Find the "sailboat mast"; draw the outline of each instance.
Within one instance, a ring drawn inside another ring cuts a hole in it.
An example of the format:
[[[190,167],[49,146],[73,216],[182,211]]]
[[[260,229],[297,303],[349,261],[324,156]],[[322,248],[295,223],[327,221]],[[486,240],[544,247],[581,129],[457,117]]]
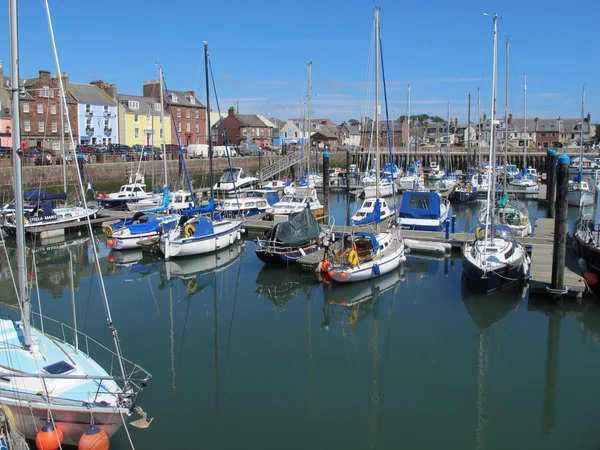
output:
[[[584,148],[584,118],[585,96],[585,86],[582,91],[581,117],[581,123],[580,142],[580,146],[579,169],[579,182],[581,181],[582,171],[583,158]]]
[[[445,166],[446,175],[450,172],[449,153],[450,128],[450,102],[448,102],[447,107],[447,116],[446,137],[446,157]]]
[[[490,225],[485,227],[485,237],[484,254],[486,253],[488,240],[488,235],[493,240],[493,216],[490,212],[491,204],[494,200],[495,177],[494,160],[494,138],[496,99],[496,86],[497,76],[496,72],[497,56],[497,25],[498,15],[495,13],[493,20],[494,31],[493,50],[493,62],[492,85],[492,97],[491,110],[490,133],[489,156],[488,187],[486,206],[486,217],[489,221]]]
[[[208,46],[207,42],[204,42],[205,75],[206,104],[206,116],[208,131],[207,135],[208,143],[209,167],[209,180],[210,192],[211,198],[214,198],[214,191],[213,168],[213,151],[211,135],[210,108],[210,88],[209,84],[208,57]]]
[[[509,81],[509,56],[510,46],[508,38],[506,44],[506,56],[505,79],[505,99],[504,122],[504,165],[503,186],[503,190],[506,191],[507,187],[507,175],[508,153],[507,145],[508,139],[508,103]]]
[[[159,65],[159,73],[160,95],[160,118],[161,148],[163,157],[164,173],[164,187],[168,187],[168,178],[167,159],[165,143],[164,120],[164,114],[163,81],[163,77],[162,66]]]
[[[409,164],[410,158],[411,143],[410,134],[410,125],[411,121],[410,110],[411,88],[410,84],[408,85],[407,100],[407,152],[405,165],[405,169]]]
[[[527,90],[526,79],[526,75],[525,73],[523,78],[524,100],[524,134],[525,132],[524,141],[524,168],[526,168],[527,164],[527,149],[528,145],[527,122]]]
[[[312,89],[312,61],[308,61],[308,91],[306,120],[307,128],[307,186],[309,185],[310,173],[310,162],[311,140],[311,135],[310,128],[311,130],[311,125]]]
[[[379,41],[380,38],[379,33],[379,7],[376,7],[375,12],[375,135],[376,149],[375,153],[376,165],[375,163],[376,181],[376,197],[378,200],[380,196],[379,179],[380,164],[379,157],[379,135],[380,131],[379,122],[379,60],[380,56]]]
[[[480,149],[481,143],[481,124],[480,103],[480,89],[478,86],[477,91],[477,107],[478,121],[477,142],[478,161],[477,162],[479,165],[481,162],[481,147]]]
[[[468,141],[467,158],[468,162],[471,157],[471,135],[470,131],[471,119],[471,95],[469,92],[468,97],[468,116],[467,133],[468,133],[467,137]],[[473,164],[474,162],[474,157],[473,159]]]
[[[20,147],[21,140],[20,123],[20,108],[18,54],[18,23],[17,0],[9,0],[10,57],[12,109],[13,159],[13,172],[15,203],[16,227],[18,291],[22,317],[23,337],[23,348],[27,350],[31,347],[30,312],[30,305],[26,290],[26,279],[24,220],[24,213],[22,183],[22,151]]]

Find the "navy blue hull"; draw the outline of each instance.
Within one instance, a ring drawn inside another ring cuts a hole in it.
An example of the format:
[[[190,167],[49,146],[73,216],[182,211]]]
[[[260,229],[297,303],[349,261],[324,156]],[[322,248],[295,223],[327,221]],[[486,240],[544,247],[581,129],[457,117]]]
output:
[[[451,192],[448,198],[452,202],[467,202],[477,200],[478,196],[478,191],[465,191],[461,190],[459,191],[455,191]]]
[[[309,248],[304,250],[304,255],[301,254],[299,250],[289,252],[285,253],[279,253],[267,252],[260,248],[255,251],[259,259],[264,263],[271,266],[278,267],[286,267],[297,262],[302,256],[307,255],[316,251],[320,249],[320,246],[312,246]]]
[[[134,203],[139,200],[135,198],[118,198],[116,199],[98,199],[96,204],[104,209],[106,209],[123,211],[127,210],[127,203],[130,202]]]
[[[481,292],[492,292],[514,284],[523,280],[524,278],[522,263],[514,265],[508,265],[496,271],[490,271],[486,273],[486,277],[482,279],[483,275],[481,268],[472,264],[469,260],[463,258],[463,273],[471,287]]]

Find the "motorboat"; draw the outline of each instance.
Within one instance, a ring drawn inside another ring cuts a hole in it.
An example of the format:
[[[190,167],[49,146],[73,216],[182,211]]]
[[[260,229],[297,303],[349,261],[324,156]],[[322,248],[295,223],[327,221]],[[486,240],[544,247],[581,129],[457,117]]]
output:
[[[584,180],[579,181],[577,179],[573,180],[569,180],[568,187],[568,205],[578,207],[583,207],[593,205],[594,201],[594,193],[590,188],[588,182]]]
[[[449,216],[450,206],[448,199],[442,196],[437,192],[415,191],[406,191],[403,196],[399,212],[399,224],[404,229],[428,231],[442,231],[445,223]]]
[[[361,207],[356,211],[355,215],[351,218],[354,224],[358,222],[362,221],[374,212],[375,210],[377,199],[373,197],[365,199]],[[380,207],[380,220],[384,220],[394,215],[394,211],[387,203],[385,199],[380,199],[381,204]]]
[[[193,200],[193,195],[187,190],[179,190],[175,191],[169,191],[168,194],[169,201],[164,209],[170,211],[178,211],[182,209],[190,208]],[[127,210],[132,211],[148,210],[160,207],[164,204],[164,192],[162,192],[136,202],[127,202]]]
[[[390,179],[385,178],[381,178],[378,182],[374,180],[368,179],[363,179],[363,194],[365,198],[376,197],[378,189],[379,191],[379,197],[390,197],[396,194],[397,189],[395,183]]]
[[[324,215],[324,208],[317,196],[316,188],[306,187],[296,187],[292,193],[284,195],[279,202],[272,205],[273,210],[264,217],[268,220],[272,220],[277,216],[283,218],[282,216],[292,217],[306,208],[310,206],[310,210],[314,217],[318,219]]]
[[[446,174],[445,173],[439,166],[437,161],[431,161],[428,169],[426,172],[426,178],[432,181],[442,180]]]
[[[105,209],[118,210],[127,210],[128,208],[127,203],[134,203],[152,196],[152,193],[147,193],[144,175],[136,172],[135,177],[130,176],[127,184],[121,186],[118,192],[114,193],[98,194],[97,201],[97,205]]]
[[[273,189],[267,189],[263,187],[262,189],[249,190],[242,192],[238,198],[224,200],[216,209],[219,218],[229,218],[250,217],[256,215],[270,213],[273,209],[272,205],[279,201],[278,191]]]
[[[247,172],[242,167],[231,167],[223,170],[222,174],[218,182],[214,185],[213,190],[215,198],[220,199],[232,198],[236,196],[236,190],[239,192],[246,189],[254,189],[260,187],[260,180],[247,174]]]

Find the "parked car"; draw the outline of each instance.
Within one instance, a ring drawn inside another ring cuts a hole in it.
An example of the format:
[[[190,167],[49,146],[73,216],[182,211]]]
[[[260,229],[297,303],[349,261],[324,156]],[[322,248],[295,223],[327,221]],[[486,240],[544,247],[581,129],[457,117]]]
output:
[[[0,147],[0,158],[8,157],[12,155],[12,148],[10,147]]]
[[[259,145],[260,144],[248,143],[242,143],[239,148],[239,154],[242,156],[256,156],[260,153],[259,152],[261,149]]]

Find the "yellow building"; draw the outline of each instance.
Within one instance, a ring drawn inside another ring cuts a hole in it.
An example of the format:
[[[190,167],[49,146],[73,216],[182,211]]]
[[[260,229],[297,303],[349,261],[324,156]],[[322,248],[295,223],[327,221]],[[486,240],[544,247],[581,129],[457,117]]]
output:
[[[116,94],[118,105],[119,143],[130,146],[139,145],[152,145],[159,148],[163,142],[167,144],[171,143],[171,118],[167,111],[165,111],[163,128],[164,130],[164,138],[161,132],[161,105],[160,100],[149,97]]]

